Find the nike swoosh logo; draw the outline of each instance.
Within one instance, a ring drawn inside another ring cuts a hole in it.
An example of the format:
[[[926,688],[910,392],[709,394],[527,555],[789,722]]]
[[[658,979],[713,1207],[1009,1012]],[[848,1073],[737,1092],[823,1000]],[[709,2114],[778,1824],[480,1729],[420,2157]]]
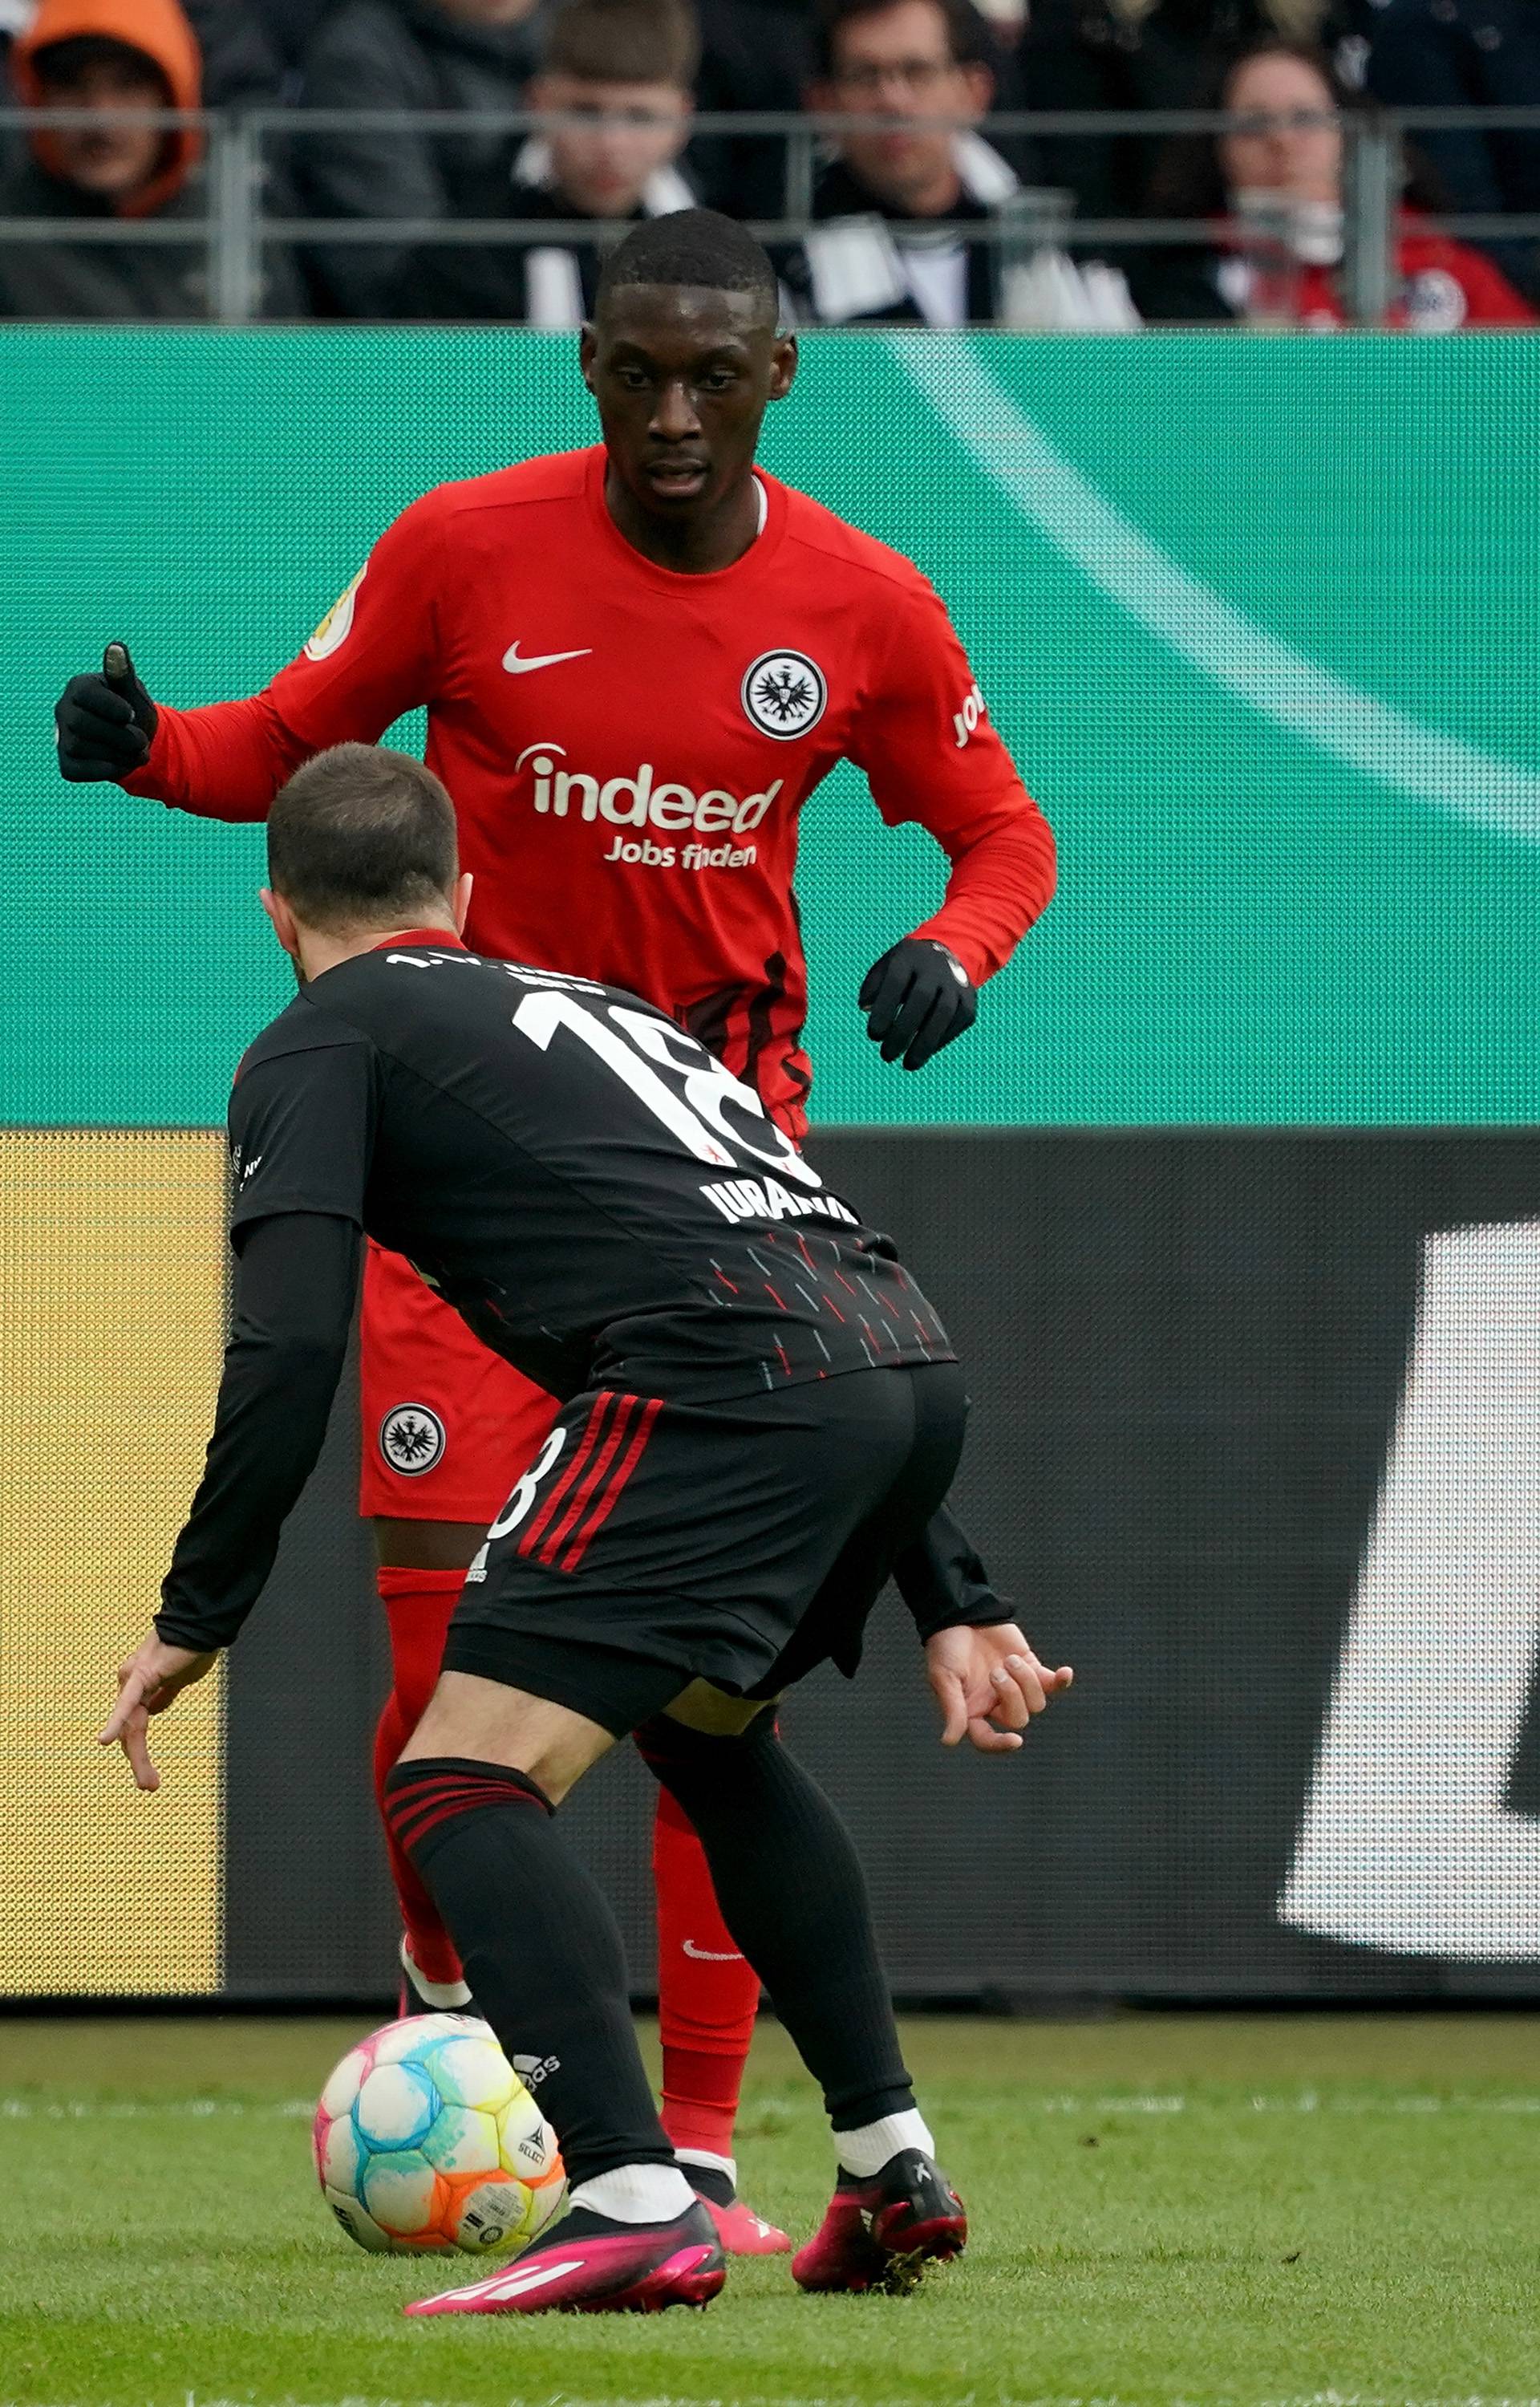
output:
[[[583,648],[543,656],[520,657],[519,644],[516,640],[503,655],[502,664],[504,670],[515,675],[527,673],[575,658],[588,656],[593,648]]]
[[[720,1961],[744,1961],[741,1953],[736,1951],[712,1951],[699,1947],[687,1937],[683,1943],[683,1952],[688,1957],[699,1960]]]

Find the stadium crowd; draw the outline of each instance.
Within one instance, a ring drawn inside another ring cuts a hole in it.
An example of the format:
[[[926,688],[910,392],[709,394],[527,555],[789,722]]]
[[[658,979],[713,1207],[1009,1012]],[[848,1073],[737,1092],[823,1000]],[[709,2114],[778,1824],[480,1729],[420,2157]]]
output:
[[[886,131],[819,132],[803,235],[774,246],[789,313],[797,321],[1096,325],[1243,320],[1343,324],[1344,120],[1364,107],[1540,106],[1540,0],[0,0],[11,107],[81,111],[81,121],[0,132],[0,218],[59,222],[45,238],[0,238],[0,317],[187,320],[210,313],[208,151],[199,130],[132,122],[124,110],[286,108],[321,112],[315,128],[268,133],[260,150],[265,214],[382,227],[381,238],[263,244],[260,314],[266,318],[575,325],[591,304],[602,227],[704,202],[757,223],[788,217],[785,141],[765,133],[694,135],[697,113],[888,117]],[[1540,133],[1457,130],[1406,147],[1392,321],[1423,331],[1533,322],[1540,299],[1540,242],[1461,244],[1426,224],[1436,214],[1540,212]],[[1198,108],[1236,110],[1247,124],[1221,136],[1018,132],[994,123],[1003,113]],[[1181,245],[1078,239],[1074,221],[1146,217],[1201,221],[1201,235]],[[435,240],[456,220],[551,228],[530,241]],[[422,130],[345,121],[360,111],[461,114],[464,128]],[[145,225],[147,240],[80,241],[65,221],[92,217]],[[487,113],[545,114],[545,131],[487,131]],[[188,238],[147,238],[184,218]]]

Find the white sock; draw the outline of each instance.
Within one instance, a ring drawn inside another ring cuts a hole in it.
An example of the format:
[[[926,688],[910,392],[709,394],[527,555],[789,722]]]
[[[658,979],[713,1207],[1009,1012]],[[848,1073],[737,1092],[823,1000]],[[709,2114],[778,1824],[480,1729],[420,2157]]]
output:
[[[680,2147],[675,2150],[681,2166],[697,2165],[724,2174],[736,2190],[737,2159],[702,2149]]]
[[[454,2012],[464,2008],[471,2001],[471,1990],[463,1979],[448,1983],[436,1983],[428,1979],[412,1957],[407,1940],[403,1936],[400,1952],[403,1965],[407,1972],[409,1990],[414,1990],[428,2011]]]
[[[696,2204],[695,2195],[677,2165],[666,2166],[648,2163],[624,2165],[584,2182],[569,2192],[568,2203],[620,2222],[637,2224],[671,2221]]]
[[[861,2178],[874,2177],[894,2156],[905,2150],[917,2150],[933,2157],[934,2144],[931,2132],[918,2110],[906,2110],[851,2130],[837,2131],[833,2134],[841,2168]]]

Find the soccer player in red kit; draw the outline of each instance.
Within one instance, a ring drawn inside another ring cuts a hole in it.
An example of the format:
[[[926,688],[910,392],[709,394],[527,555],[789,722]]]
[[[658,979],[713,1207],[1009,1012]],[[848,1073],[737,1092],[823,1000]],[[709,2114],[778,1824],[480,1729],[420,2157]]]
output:
[[[207,817],[255,821],[304,760],[343,740],[373,741],[403,712],[428,705],[427,762],[455,799],[463,867],[474,876],[468,939],[478,951],[625,986],[665,1009],[757,1090],[781,1128],[799,1138],[812,1076],[800,1042],[807,991],[793,883],[800,808],[841,758],[862,768],[884,819],[925,826],[951,862],[942,906],[873,964],[859,997],[884,1058],[915,1069],[972,1021],[974,988],[1002,965],[1053,889],[1053,840],[996,734],[940,600],[911,563],[754,466],[763,410],[792,390],[797,344],[778,330],[776,278],[762,247],[729,219],[692,210],[641,224],[610,256],[580,353],[603,443],[430,491],[397,518],[302,652],[259,696],[183,711],[153,704],[120,647],[108,647],[108,676],[74,678],[58,706],[61,767]],[[475,1340],[401,1258],[370,1248],[362,1302],[363,1512],[374,1519],[396,1679],[375,1750],[381,1786],[427,1704],[462,1577],[518,1468],[537,1456],[557,1407]],[[786,2245],[735,2202],[730,2138],[758,1989],[722,1923],[695,1834],[664,1793],[656,1831],[665,2128],[734,2246]],[[461,2001],[460,1965],[412,1863],[392,1845],[408,1974],[426,2006]]]

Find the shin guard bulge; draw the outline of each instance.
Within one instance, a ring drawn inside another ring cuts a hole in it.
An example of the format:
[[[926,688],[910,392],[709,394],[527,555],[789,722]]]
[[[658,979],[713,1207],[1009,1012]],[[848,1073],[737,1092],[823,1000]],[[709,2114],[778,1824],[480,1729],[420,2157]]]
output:
[[[448,1625],[464,1582],[464,1571],[382,1567],[375,1577],[387,1617],[392,1663],[392,1686],[376,1728],[374,1762],[374,1783],[390,1870],[413,1960],[430,1982],[450,1984],[461,1978],[459,1959],[431,1897],[407,1855],[395,1841],[385,1808],[386,1780],[421,1717],[437,1684]]]
[[[413,1759],[393,1769],[386,1782],[386,1807],[395,1838],[424,1879],[458,1947],[475,1997],[510,2060],[556,2129],[572,2186],[625,2165],[674,2165],[673,2150],[659,2120],[633,2030],[622,1941],[607,1901],[566,1843],[540,1787],[522,1773],[489,1761],[446,1758]]]

